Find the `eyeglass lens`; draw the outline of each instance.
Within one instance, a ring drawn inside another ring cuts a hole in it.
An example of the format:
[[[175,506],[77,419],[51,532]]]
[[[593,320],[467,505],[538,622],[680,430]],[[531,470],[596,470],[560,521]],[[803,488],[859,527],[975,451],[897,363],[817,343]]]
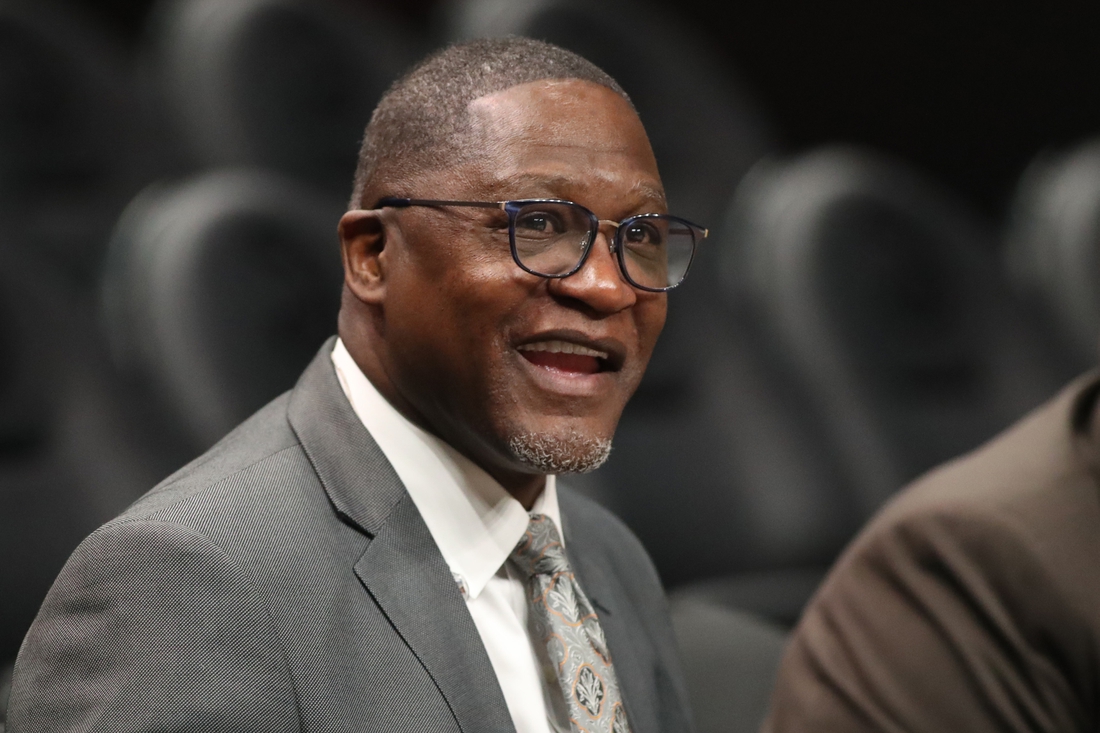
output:
[[[539,202],[524,205],[515,212],[513,230],[515,253],[523,267],[534,273],[545,276],[559,276],[575,271],[595,235],[596,219],[582,207],[565,203]],[[623,221],[618,234],[622,255],[620,260],[628,280],[639,287],[659,289],[676,286],[683,278],[691,261],[696,235],[690,227],[674,218],[661,215],[644,215]]]

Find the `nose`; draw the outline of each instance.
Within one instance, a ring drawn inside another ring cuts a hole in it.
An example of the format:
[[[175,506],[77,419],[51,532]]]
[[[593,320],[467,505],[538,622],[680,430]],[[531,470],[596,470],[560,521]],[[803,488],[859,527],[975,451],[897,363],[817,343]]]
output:
[[[548,280],[548,287],[553,294],[583,302],[596,312],[610,314],[629,308],[637,302],[638,292],[625,280],[611,247],[611,238],[602,222],[583,266],[575,273],[567,277]]]

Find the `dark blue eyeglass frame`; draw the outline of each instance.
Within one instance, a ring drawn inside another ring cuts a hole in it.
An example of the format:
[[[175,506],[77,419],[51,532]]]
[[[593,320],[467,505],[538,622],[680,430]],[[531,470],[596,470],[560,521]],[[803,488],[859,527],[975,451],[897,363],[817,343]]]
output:
[[[591,210],[575,202],[559,199],[527,199],[490,202],[423,199],[396,197],[384,197],[377,202],[374,208],[443,207],[453,206],[500,209],[509,216],[509,238],[512,257],[517,266],[535,276],[547,278],[566,278],[578,272],[587,260],[601,223],[609,223],[615,227],[615,235],[611,241],[610,247],[617,260],[620,271],[629,284],[641,290],[652,292],[664,292],[679,286],[686,277],[694,258],[698,242],[708,236],[709,230],[680,217],[664,214],[642,214],[629,217],[619,222],[600,220]],[[589,233],[577,263],[573,268],[565,272],[550,274],[533,270],[521,260],[516,243],[516,216],[525,207],[539,204],[553,204],[566,205],[584,213],[589,219]],[[686,264],[677,281],[667,286],[659,287],[640,284],[630,275],[621,240],[623,232],[634,222],[647,219],[658,219],[676,223],[687,228],[692,233],[692,247]]]

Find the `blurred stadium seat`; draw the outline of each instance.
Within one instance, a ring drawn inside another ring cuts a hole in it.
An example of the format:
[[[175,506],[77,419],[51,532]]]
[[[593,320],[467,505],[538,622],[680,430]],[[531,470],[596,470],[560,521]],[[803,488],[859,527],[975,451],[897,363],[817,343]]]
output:
[[[40,258],[74,285],[92,291],[112,224],[129,198],[148,180],[161,172],[165,150],[152,132],[148,105],[141,99],[123,54],[99,28],[67,6],[36,0],[36,2],[0,2],[0,220],[13,236],[6,246],[19,246],[26,253]]]
[[[767,712],[771,691],[786,641],[786,632],[780,627],[756,616],[719,604],[704,601],[698,598],[673,596],[671,600],[671,617],[683,664],[694,717],[699,733],[756,733]]]
[[[324,0],[163,0],[149,25],[148,42],[164,99],[198,167],[247,165],[273,168],[345,197],[349,195],[359,142],[374,105],[394,78],[424,50],[416,39],[407,38],[379,7],[367,10]]]
[[[1011,205],[1006,233],[1006,264],[1011,280],[1025,296],[1042,307],[1058,326],[1058,333],[1069,343],[1082,369],[1096,365],[1100,340],[1100,140],[1092,140],[1067,151],[1043,154],[1036,159],[1021,178]]]
[[[772,149],[771,133],[760,111],[721,58],[673,13],[666,13],[641,2],[626,3],[615,0],[462,0],[444,6],[448,37],[454,40],[515,34],[546,40],[581,54],[611,74],[631,96],[646,127],[658,161],[672,212],[709,226],[717,219],[739,178],[757,160]]]
[[[176,184],[156,184],[137,197],[126,210],[112,238],[103,291],[104,322],[115,359],[137,388],[164,409],[163,418],[178,426],[195,452],[207,447],[272,398],[290,387],[323,341],[334,331],[343,273],[335,227],[344,210],[343,203],[276,174],[255,170],[214,171]]]
[[[113,381],[107,353],[94,338],[95,325],[87,310],[73,306],[72,297],[56,273],[10,251],[0,250],[0,665],[13,656],[42,599],[69,554],[88,533],[123,509],[157,478],[127,420],[122,397]]]
[[[1004,284],[988,231],[943,191],[899,164],[855,148],[825,148],[786,160],[761,163],[742,183],[731,209],[725,234],[731,243],[723,252],[723,271],[730,292],[750,292],[762,319],[798,374],[846,467],[845,477],[857,491],[866,516],[903,483],[939,463],[977,446],[1054,392],[1073,373],[1062,354],[1049,349],[1040,324],[1030,320]]]

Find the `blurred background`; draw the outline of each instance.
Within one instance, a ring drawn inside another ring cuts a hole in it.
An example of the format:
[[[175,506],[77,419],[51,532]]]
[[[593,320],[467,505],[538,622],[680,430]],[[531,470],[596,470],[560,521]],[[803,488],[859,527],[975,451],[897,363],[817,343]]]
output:
[[[752,730],[762,711],[785,633],[846,541],[893,492],[923,471],[984,442],[1094,363],[1100,325],[1100,45],[1095,42],[1097,10],[1088,4],[924,3],[908,8],[865,0],[731,4],[706,1],[523,0],[0,0],[0,666],[12,658],[54,576],[78,541],[292,383],[335,324],[341,276],[334,226],[346,205],[360,134],[378,97],[400,72],[433,48],[454,40],[511,33],[543,38],[577,51],[612,73],[631,95],[649,131],[674,212],[711,228],[685,286],[671,295],[668,326],[643,385],[625,414],[610,463],[595,473],[566,481],[617,511],[646,543],[669,589],[701,729]]]

